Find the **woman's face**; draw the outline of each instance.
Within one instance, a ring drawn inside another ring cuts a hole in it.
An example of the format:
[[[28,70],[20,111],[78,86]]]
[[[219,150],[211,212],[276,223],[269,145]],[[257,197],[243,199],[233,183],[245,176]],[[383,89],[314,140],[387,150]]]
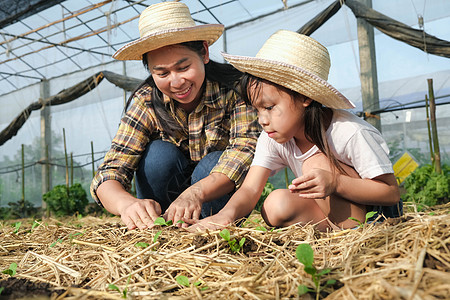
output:
[[[148,66],[157,87],[165,94],[171,98],[179,102],[181,107],[190,112],[195,109],[201,97],[202,91],[202,87],[205,77],[205,65],[209,60],[208,45],[204,41],[205,55],[202,57],[196,52],[182,45],[173,45],[167,46],[148,52],[147,55]]]

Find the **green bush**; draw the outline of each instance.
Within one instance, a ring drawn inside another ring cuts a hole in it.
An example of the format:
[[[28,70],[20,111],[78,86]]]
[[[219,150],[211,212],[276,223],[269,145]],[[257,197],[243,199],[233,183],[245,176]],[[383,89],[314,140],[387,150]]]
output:
[[[83,214],[88,203],[87,195],[85,191],[79,183],[76,183],[69,188],[69,194],[65,185],[59,185],[55,186],[52,190],[48,192],[43,195],[43,200],[47,203],[49,210],[57,216],[72,215],[76,213],[80,213]]]
[[[402,196],[403,201],[412,202],[431,206],[448,202],[450,194],[450,166],[446,165],[442,165],[442,173],[436,173],[429,163],[418,168],[405,179],[404,183],[404,187],[406,191]]]
[[[269,182],[268,181],[265,185],[265,186],[259,200],[258,201],[255,207],[255,211],[256,209],[259,213],[260,212],[263,204],[268,195],[275,189],[273,185]]]

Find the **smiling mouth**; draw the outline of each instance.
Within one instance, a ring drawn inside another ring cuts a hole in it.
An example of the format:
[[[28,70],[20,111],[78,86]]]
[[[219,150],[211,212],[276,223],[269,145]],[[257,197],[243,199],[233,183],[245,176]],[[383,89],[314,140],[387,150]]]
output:
[[[182,91],[178,92],[175,93],[175,95],[179,96],[183,96],[185,95],[191,90],[192,86],[189,86],[189,87]]]

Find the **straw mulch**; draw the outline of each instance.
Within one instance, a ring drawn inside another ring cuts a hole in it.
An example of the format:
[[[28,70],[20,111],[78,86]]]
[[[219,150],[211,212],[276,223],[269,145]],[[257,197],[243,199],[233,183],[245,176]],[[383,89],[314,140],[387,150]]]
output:
[[[13,276],[0,274],[0,287],[5,287],[1,295],[7,299],[29,298],[33,295],[46,299],[120,299],[125,296],[131,299],[212,299],[220,297],[224,299],[315,299],[317,294],[311,292],[302,297],[298,296],[298,286],[302,284],[314,289],[314,283],[295,256],[295,249],[301,243],[309,243],[314,250],[314,263],[317,269],[331,268],[331,272],[321,279],[322,285],[329,279],[335,279],[336,283],[324,287],[319,294],[319,298],[336,299],[450,299],[450,203],[422,212],[408,212],[402,218],[389,220],[381,224],[369,225],[357,229],[325,233],[317,232],[313,226],[296,226],[270,231],[262,231],[257,227],[265,225],[258,214],[252,214],[242,227],[229,227],[231,234],[238,240],[245,236],[244,248],[238,253],[232,253],[227,243],[215,232],[196,234],[172,227],[161,227],[143,231],[127,231],[118,218],[74,218],[63,221],[45,219],[32,229],[30,220],[22,220],[22,224],[17,233],[11,223],[0,223],[0,267],[2,271],[9,268],[11,263],[17,263],[17,273]],[[180,275],[186,276],[190,282],[189,288],[179,284],[176,279]],[[137,244],[142,242],[150,244],[144,248]]]

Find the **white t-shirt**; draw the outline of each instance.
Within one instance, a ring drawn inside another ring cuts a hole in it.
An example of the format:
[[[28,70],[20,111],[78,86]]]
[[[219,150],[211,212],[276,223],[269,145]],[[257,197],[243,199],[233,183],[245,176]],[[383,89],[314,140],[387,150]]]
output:
[[[331,150],[338,160],[352,167],[357,171],[361,178],[367,178],[371,179],[383,174],[394,173],[388,154],[389,154],[389,148],[378,130],[368,123],[348,111],[333,109],[333,117],[330,125],[326,133],[328,142]],[[252,166],[261,166],[272,170],[271,176],[288,165],[296,177],[302,176],[302,163],[309,157],[319,151],[316,145],[303,154],[296,144],[294,138],[283,144],[278,143],[267,135],[264,131],[260,135],[257,144]]]

